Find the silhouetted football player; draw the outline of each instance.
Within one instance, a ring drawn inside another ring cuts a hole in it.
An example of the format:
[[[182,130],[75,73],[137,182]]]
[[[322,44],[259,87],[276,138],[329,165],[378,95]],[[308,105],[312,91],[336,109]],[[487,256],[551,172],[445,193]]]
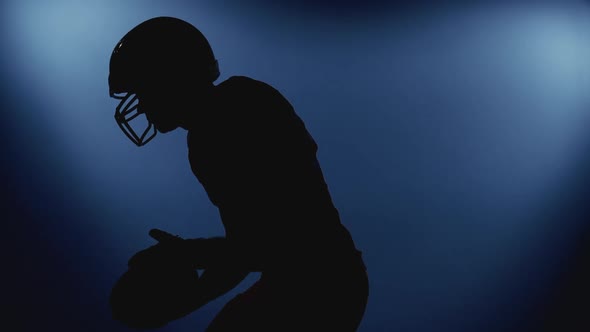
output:
[[[151,234],[159,243],[136,254],[129,262],[129,270],[113,289],[111,300],[114,318],[130,326],[147,328],[162,326],[193,311],[237,286],[251,272],[261,272],[261,278],[245,292],[238,295],[227,304],[208,326],[209,331],[355,331],[363,316],[368,296],[368,280],[362,258],[333,203],[316,156],[318,146],[290,104],[277,90],[265,83],[243,76],[233,76],[215,86],[219,74],[218,63],[207,40],[197,28],[182,20],[169,17],[156,17],[138,25],[127,33],[115,46],[110,61],[109,84],[110,96],[121,100],[114,115],[117,123],[129,139],[140,147],[154,138],[158,132],[165,133],[180,128],[187,130],[188,156],[192,171],[206,191],[212,203],[218,208],[226,237],[182,239],[154,229]],[[137,130],[131,123],[139,115],[145,115],[148,127]],[[200,278],[191,273],[197,269],[205,269]]]

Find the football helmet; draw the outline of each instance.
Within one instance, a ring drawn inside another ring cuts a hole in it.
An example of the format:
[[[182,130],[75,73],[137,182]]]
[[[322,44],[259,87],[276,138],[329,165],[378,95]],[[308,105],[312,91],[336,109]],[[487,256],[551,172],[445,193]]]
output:
[[[138,146],[143,146],[153,139],[159,130],[146,113],[147,124],[144,130],[136,131],[129,123],[145,112],[142,102],[146,103],[143,96],[150,96],[153,101],[153,95],[161,95],[165,102],[159,101],[156,112],[165,113],[161,106],[165,103],[166,99],[170,99],[189,90],[213,83],[220,75],[218,62],[207,39],[196,27],[181,19],[163,16],[149,19],[136,26],[123,36],[113,49],[110,59],[108,80],[110,97],[120,100],[115,112],[115,119],[120,128],[129,139]],[[167,114],[157,114],[156,118],[163,118]]]

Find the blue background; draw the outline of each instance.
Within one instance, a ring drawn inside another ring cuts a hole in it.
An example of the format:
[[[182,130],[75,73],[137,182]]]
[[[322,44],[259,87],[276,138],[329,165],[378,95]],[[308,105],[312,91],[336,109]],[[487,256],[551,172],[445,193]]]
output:
[[[14,322],[19,330],[127,331],[110,319],[107,299],[110,289],[133,253],[154,243],[146,234],[154,226],[188,238],[224,234],[218,215],[189,168],[184,130],[161,135],[146,146],[138,149],[120,131],[113,118],[116,101],[108,97],[108,61],[114,45],[131,28],[152,16],[175,16],[193,23],[207,36],[220,63],[221,81],[233,75],[244,75],[270,83],[289,99],[319,145],[319,157],[334,200],[365,259],[370,274],[371,296],[360,331],[518,331],[535,324],[551,301],[553,292],[567,284],[584,249],[581,240],[588,232],[586,196],[590,173],[589,144],[590,7],[582,1],[488,2],[451,2],[421,1],[401,4],[383,1],[249,1],[47,1],[4,0],[0,6],[0,44],[2,175],[2,279],[3,323]],[[201,331],[226,301],[258,278],[254,273],[229,294],[185,318],[167,325],[162,331]]]

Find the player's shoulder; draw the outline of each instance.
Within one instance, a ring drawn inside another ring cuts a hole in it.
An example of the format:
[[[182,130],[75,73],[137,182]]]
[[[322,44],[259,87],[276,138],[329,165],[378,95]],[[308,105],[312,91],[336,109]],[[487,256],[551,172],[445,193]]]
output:
[[[224,81],[219,84],[219,86],[238,87],[259,87],[257,88],[266,87],[270,87],[270,85],[262,81],[247,76],[237,75],[236,76],[232,76],[228,78]]]
[[[246,76],[231,76],[217,86],[220,92],[225,95],[251,97],[259,97],[262,95],[273,96],[281,96],[279,91],[268,83]]]

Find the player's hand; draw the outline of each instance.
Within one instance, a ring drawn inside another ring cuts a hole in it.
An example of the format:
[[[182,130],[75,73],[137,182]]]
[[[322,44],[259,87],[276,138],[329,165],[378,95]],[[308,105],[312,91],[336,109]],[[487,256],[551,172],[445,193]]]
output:
[[[158,241],[158,243],[146,249],[140,251],[133,255],[128,262],[128,266],[131,268],[156,267],[187,267],[191,266],[188,243],[187,241],[179,237],[158,229],[153,229],[148,233],[151,237]]]

